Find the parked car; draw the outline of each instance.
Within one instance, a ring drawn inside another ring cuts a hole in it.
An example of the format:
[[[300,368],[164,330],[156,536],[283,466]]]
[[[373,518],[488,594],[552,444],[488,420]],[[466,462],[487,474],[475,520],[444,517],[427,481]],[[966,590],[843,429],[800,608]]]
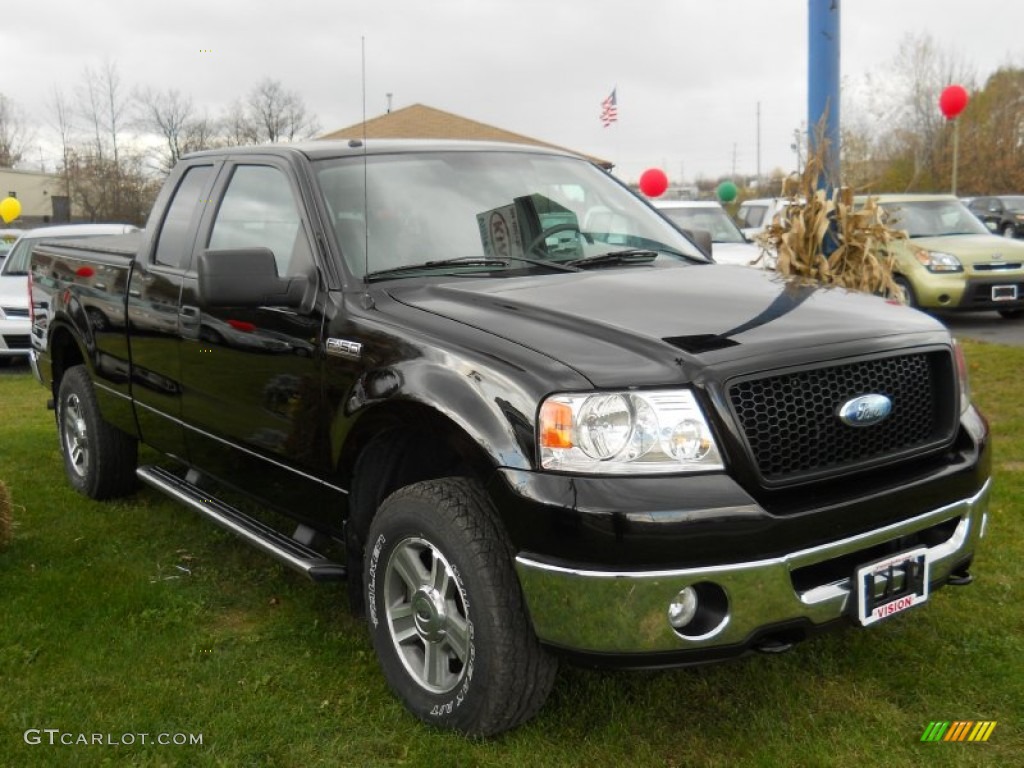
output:
[[[719,202],[711,201],[656,200],[652,202],[667,218],[684,231],[704,231],[710,233],[712,244],[712,257],[717,263],[752,266],[761,254],[761,249],[743,234]]]
[[[753,241],[757,235],[765,230],[777,214],[784,210],[789,202],[789,198],[781,197],[770,198],[752,199],[742,202],[738,208],[736,218],[740,229],[744,236]]]
[[[0,260],[4,260],[16,241],[24,232],[18,229],[6,229],[0,228]]]
[[[888,216],[888,225],[906,231],[909,240],[895,242],[892,251],[896,257],[896,280],[907,293],[910,304],[928,310],[997,310],[1003,317],[1016,318],[1024,314],[1024,243],[995,236],[958,198],[951,195],[890,194],[874,196]]]
[[[1024,238],[1024,195],[974,197],[967,207],[984,223],[989,230],[1008,238]]]
[[[127,233],[138,228],[125,224],[72,224],[38,228],[22,232],[17,230],[20,234],[0,266],[0,362],[8,362],[17,358],[28,359],[30,352],[30,326],[27,285],[29,258],[32,246],[43,240],[76,238]],[[4,236],[0,233],[0,242]]]

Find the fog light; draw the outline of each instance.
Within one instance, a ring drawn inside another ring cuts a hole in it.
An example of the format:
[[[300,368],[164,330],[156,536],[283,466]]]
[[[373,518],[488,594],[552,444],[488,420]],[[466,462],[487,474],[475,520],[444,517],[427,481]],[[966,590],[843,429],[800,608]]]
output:
[[[722,632],[730,621],[728,597],[723,587],[713,582],[703,581],[681,589],[670,604],[666,615],[672,629],[682,640],[702,642]]]
[[[697,591],[692,587],[688,586],[678,593],[668,609],[668,618],[671,625],[677,629],[681,629],[690,623],[696,614],[698,606]]]

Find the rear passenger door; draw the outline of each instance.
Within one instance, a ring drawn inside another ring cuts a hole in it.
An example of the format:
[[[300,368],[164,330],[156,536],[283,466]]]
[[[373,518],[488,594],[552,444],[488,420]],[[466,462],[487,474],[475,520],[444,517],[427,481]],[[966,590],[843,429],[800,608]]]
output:
[[[321,504],[321,485],[317,479],[331,467],[322,399],[320,339],[323,324],[325,292],[321,288],[313,247],[316,242],[296,174],[279,158],[246,157],[227,162],[213,195],[218,205],[210,207],[202,225],[191,268],[183,288],[181,307],[183,414],[190,460],[203,471],[273,504],[317,518]],[[201,304],[194,268],[198,252],[266,246],[273,251],[279,276],[307,276],[310,287],[303,307],[208,307]]]
[[[197,230],[221,164],[217,159],[203,158],[183,162],[177,180],[165,186],[152,210],[163,212],[162,218],[148,223],[145,249],[138,255],[127,289],[126,314],[130,331],[121,337],[130,347],[132,392],[137,420],[144,441],[164,453],[183,458],[186,453],[184,435],[180,422],[182,393],[178,305],[183,282],[193,254]]]

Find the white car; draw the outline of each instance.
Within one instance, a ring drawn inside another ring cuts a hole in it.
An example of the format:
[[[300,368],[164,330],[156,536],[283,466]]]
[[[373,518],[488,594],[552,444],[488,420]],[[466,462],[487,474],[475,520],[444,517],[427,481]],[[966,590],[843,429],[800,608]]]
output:
[[[0,230],[0,260],[4,259],[19,237],[23,234],[23,230],[4,228]]]
[[[710,233],[712,244],[712,257],[717,263],[760,267],[764,265],[764,260],[755,264],[761,253],[760,247],[749,240],[735,224],[721,204],[715,201],[695,201],[655,200],[652,204],[679,228],[688,231],[704,231]]]
[[[60,239],[74,239],[94,236],[120,234],[137,230],[134,226],[126,224],[72,224],[39,228],[26,231],[17,239],[0,266],[0,364],[19,358],[28,358],[30,353],[30,326],[27,285],[29,256],[33,245],[41,240]]]
[[[771,198],[751,199],[742,202],[738,208],[736,218],[744,235],[751,240],[755,240],[757,236],[766,229],[776,215],[784,210],[790,202],[790,198],[780,197]]]

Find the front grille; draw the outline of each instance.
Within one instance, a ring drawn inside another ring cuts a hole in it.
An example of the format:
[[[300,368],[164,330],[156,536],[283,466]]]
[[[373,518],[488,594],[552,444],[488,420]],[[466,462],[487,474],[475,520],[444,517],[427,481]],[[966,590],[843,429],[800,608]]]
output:
[[[751,457],[762,479],[771,486],[818,477],[832,476],[944,446],[955,436],[957,395],[952,360],[948,351],[936,351],[853,362],[829,367],[797,371],[774,376],[734,381],[727,388],[729,400]],[[892,410],[887,419],[869,427],[850,427],[839,420],[838,411],[852,398],[868,394],[883,394],[892,401]]]
[[[976,271],[1009,271],[1018,270],[1022,267],[1022,263],[1016,262],[1012,263],[1004,262],[993,262],[989,263],[974,264],[973,269]]]
[[[29,335],[6,335],[2,337],[8,349],[15,350],[26,350],[31,348]]]

